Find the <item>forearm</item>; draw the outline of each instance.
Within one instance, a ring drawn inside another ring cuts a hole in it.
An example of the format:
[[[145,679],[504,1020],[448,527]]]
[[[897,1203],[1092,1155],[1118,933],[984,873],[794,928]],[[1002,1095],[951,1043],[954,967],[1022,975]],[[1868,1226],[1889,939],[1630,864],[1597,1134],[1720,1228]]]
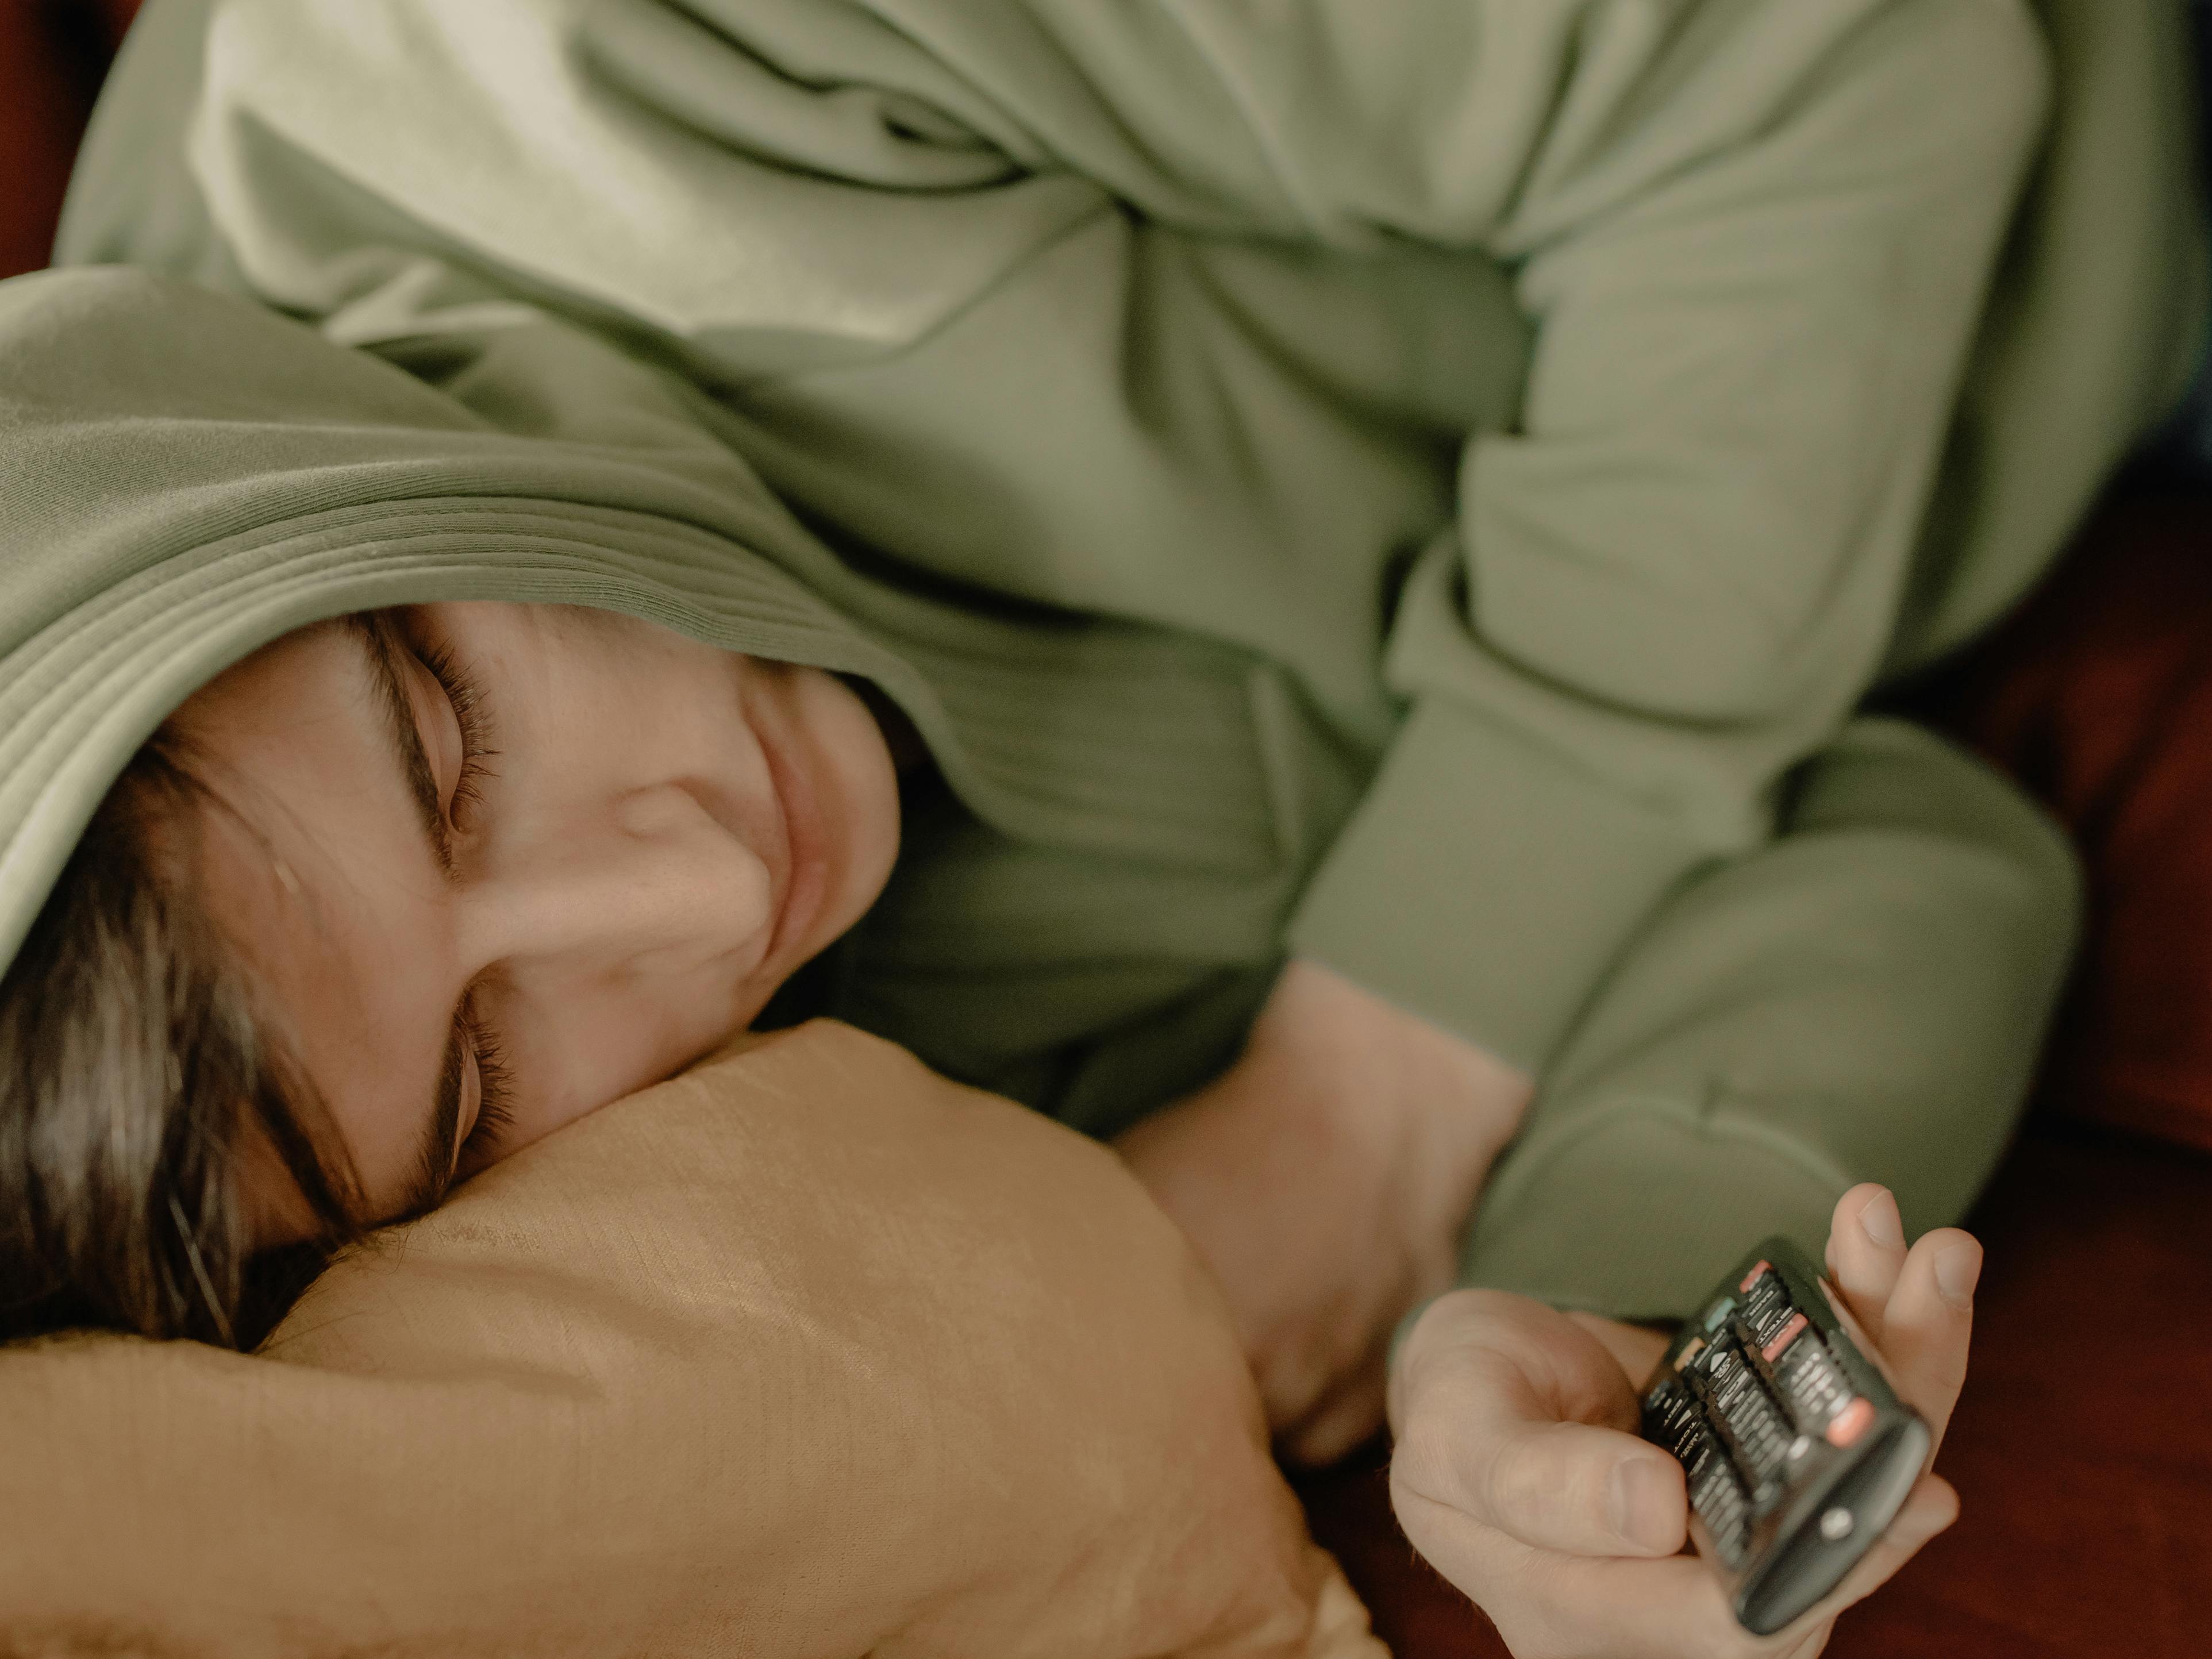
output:
[[[1537,339],[1518,422],[1471,440],[1461,471],[1457,523],[1427,547],[1397,599],[1385,672],[1413,710],[1367,799],[1316,874],[1291,933],[1295,945],[1522,1066],[1546,1065],[1594,985],[1680,883],[1769,839],[1777,779],[1832,736],[1876,674],[1895,619],[1986,282],[2041,105],[2033,32],[2016,9],[1992,3],[1888,9],[1832,48],[1765,125],[1698,149],[1676,173],[1649,172],[1650,148],[1625,147],[1605,189],[1542,191],[1497,231],[1500,250],[1526,253],[1516,282]],[[1650,143],[1691,143],[1687,102],[1653,114]],[[1790,7],[1799,50],[1845,8]]]

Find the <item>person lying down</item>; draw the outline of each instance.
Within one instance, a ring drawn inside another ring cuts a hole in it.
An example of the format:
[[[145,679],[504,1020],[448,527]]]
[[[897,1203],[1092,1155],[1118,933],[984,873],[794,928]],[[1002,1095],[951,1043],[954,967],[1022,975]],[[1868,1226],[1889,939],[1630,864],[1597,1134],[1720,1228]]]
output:
[[[1688,7],[1672,32],[1620,3],[1298,9],[1284,26],[1167,6],[155,0],[95,118],[53,272],[0,288],[4,1041],[7,1330],[87,1325],[250,1346],[286,1261],[319,1257],[756,1027],[830,1015],[1114,1145],[1218,1279],[1285,1454],[1326,1462],[1390,1420],[1401,1520],[1522,1651],[1727,1650],[1719,1592],[1686,1559],[1680,1473],[1624,1430],[1661,1335],[1751,1239],[1780,1230],[1816,1246],[1939,1425],[1960,1384],[1978,1247],[1953,1228],[2006,1139],[2071,939],[2075,876],[2063,845],[2012,790],[1924,730],[1858,712],[1865,695],[1970,635],[2033,578],[2112,459],[2176,389],[2185,259],[2097,283],[2027,264],[2023,291],[2105,319],[2100,394],[2045,408],[2031,393],[2051,336],[1982,311],[2053,83],[2039,14],[1989,0]],[[2186,174],[2166,193],[2057,197],[2044,222],[2161,247]],[[1847,1594],[1863,1594],[1949,1516],[1933,1476]],[[2054,6],[2131,63],[2164,49],[2146,15]],[[1970,368],[1978,376],[1972,470],[1938,466]]]

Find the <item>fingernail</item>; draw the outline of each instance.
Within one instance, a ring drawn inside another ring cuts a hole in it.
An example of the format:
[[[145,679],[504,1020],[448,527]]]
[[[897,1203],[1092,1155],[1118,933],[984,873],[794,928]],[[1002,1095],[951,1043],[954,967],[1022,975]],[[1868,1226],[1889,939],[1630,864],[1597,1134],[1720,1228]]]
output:
[[[1905,1243],[1899,1212],[1893,1196],[1884,1189],[1862,1208],[1858,1218],[1862,1229],[1874,1243],[1884,1249],[1894,1249]]]
[[[1671,1483],[1664,1468],[1650,1458],[1629,1458],[1617,1464],[1610,1479],[1609,1502],[1613,1525],[1618,1536],[1639,1552],[1666,1549],[1672,1539],[1672,1528],[1666,1524],[1665,1511]]]
[[[1970,1306],[1982,1265],[1983,1253],[1978,1245],[1961,1243],[1947,1248],[1937,1256],[1933,1268],[1940,1293],[1954,1308],[1962,1310]]]

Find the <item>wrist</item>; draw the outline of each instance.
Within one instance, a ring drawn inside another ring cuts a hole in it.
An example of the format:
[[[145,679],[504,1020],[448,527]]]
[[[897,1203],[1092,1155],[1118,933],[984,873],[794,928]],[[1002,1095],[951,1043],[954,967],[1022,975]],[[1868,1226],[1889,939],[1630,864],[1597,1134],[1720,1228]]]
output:
[[[1468,1040],[1399,1007],[1310,957],[1290,959],[1253,1032],[1252,1051],[1272,1053],[1310,1078],[1328,1077],[1332,1092],[1369,1103],[1388,1102],[1417,1112],[1425,1126],[1450,1142],[1476,1142],[1486,1164],[1517,1131],[1534,1090],[1531,1078]],[[1451,1160],[1456,1145],[1445,1143],[1429,1149],[1439,1159]]]

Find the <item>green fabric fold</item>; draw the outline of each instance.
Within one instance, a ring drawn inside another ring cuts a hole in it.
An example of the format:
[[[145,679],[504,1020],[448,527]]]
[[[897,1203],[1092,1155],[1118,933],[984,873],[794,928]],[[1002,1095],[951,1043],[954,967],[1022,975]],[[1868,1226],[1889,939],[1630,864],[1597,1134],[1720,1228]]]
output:
[[[1668,29],[1639,0],[1309,0],[1290,9],[1076,0],[155,0],[109,84],[71,194],[61,257],[168,273],[49,275],[0,289],[0,938],[17,939],[105,784],[159,718],[226,663],[298,623],[367,605],[466,593],[614,605],[714,641],[871,677],[912,714],[951,787],[837,963],[836,1008],[954,1073],[1105,1132],[1198,1085],[1231,1055],[1283,953],[1299,949],[1547,1078],[1528,1146],[1555,1109],[1613,1123],[1605,1066],[1559,1067],[1615,1017],[1726,1034],[1674,1085],[1696,1097],[1771,1041],[1639,970],[1678,908],[1734,872],[1796,871],[1788,805],[1830,759],[1868,690],[1970,631],[2021,592],[2177,380],[2203,266],[2166,0],[1866,0],[1683,9]],[[2022,1076],[1990,1036],[1970,1079],[1900,1053],[1898,1089],[1951,1089],[1874,1144],[1850,1136],[1851,1099],[1777,1115],[1807,1167],[1894,1177],[2008,1121]],[[2038,933],[1994,897],[1959,918],[1961,1025],[1988,993],[2039,1018],[2065,948],[2065,888],[1997,811],[1987,831],[2050,923]],[[1734,1214],[1695,1161],[1641,1158],[1595,1137],[1584,1183],[1527,1206],[1530,1238],[1632,1208]],[[1867,855],[1938,910],[1952,872],[1875,836]],[[1843,998],[1844,1046],[1881,1010]],[[1796,1008],[1831,1006],[1810,969]]]

